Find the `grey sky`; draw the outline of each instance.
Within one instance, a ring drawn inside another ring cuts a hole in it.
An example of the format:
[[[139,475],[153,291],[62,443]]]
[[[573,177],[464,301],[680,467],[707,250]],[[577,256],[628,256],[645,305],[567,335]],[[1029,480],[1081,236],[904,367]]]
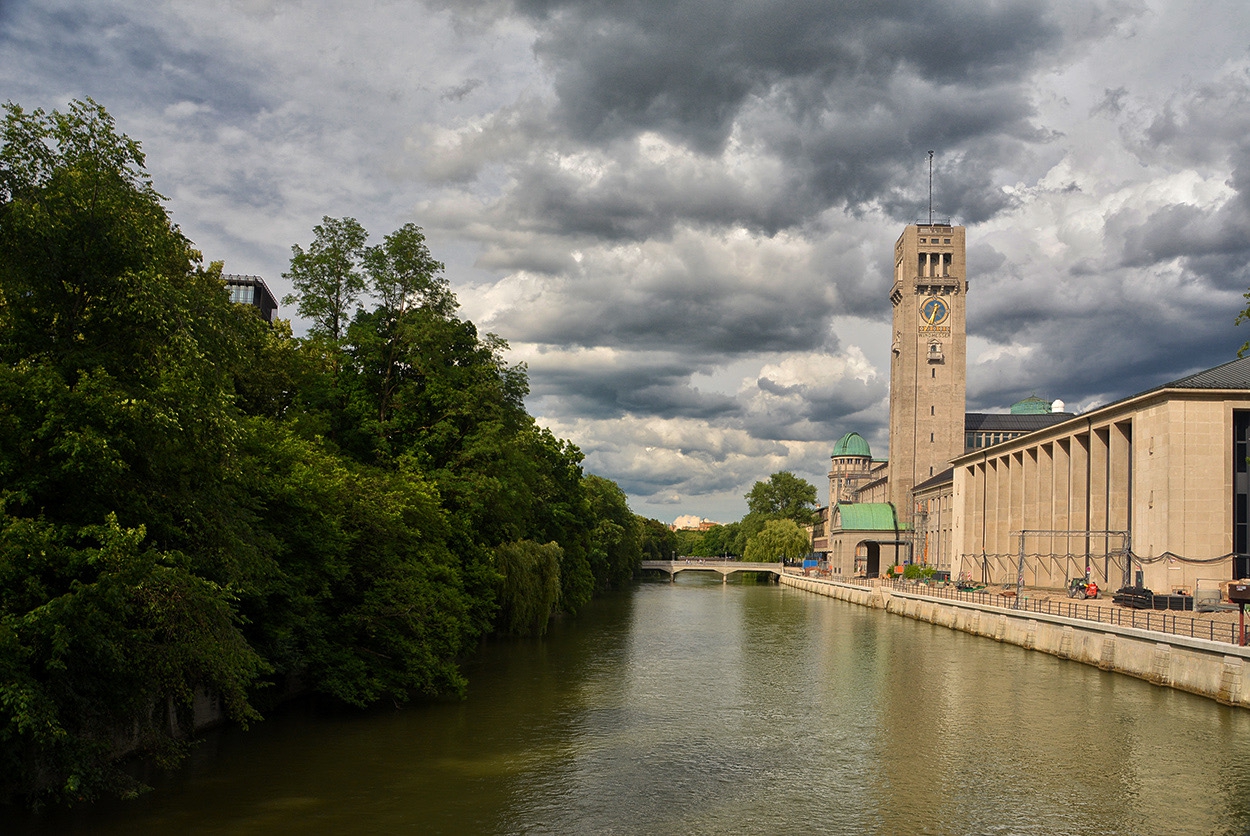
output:
[[[469,318],[506,338],[531,375],[530,412],[587,452],[587,468],[620,482],[637,512],[670,521],[682,513],[736,520],[752,482],[786,468],[821,487],[835,439],[855,429],[885,454],[891,245],[905,223],[928,214],[926,151],[935,149],[934,212],[969,226],[969,410],[997,410],[1033,393],[1082,410],[1229,359],[1249,336],[1232,327],[1250,276],[1250,5],[1228,2],[888,2],[651,0],[426,2],[0,0],[0,95],[28,107],[58,108],[74,97],[95,97],[145,149],[156,184],[186,234],[229,271],[262,274],[281,297],[291,244],[307,244],[322,215],[357,217],[377,239],[411,221],[423,226]]]

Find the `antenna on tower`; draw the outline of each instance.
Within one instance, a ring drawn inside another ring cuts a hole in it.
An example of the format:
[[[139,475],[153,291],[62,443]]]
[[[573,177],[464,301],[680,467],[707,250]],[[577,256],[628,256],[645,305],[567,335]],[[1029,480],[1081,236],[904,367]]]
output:
[[[933,221],[933,164],[934,150],[928,150],[929,176],[929,224],[932,225]]]

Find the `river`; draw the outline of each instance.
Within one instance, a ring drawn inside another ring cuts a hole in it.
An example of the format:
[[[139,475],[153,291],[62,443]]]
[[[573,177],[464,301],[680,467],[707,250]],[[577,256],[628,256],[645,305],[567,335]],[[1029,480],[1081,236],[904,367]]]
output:
[[[209,736],[182,769],[137,801],[29,816],[2,811],[4,834],[391,834],[1013,834],[1247,834],[1250,830],[1250,713],[1084,665],[776,585],[720,583],[719,578],[683,572],[675,583],[645,582],[554,628],[543,641],[490,642],[469,665],[470,695],[461,703],[355,713],[292,708],[245,731],[227,730]]]

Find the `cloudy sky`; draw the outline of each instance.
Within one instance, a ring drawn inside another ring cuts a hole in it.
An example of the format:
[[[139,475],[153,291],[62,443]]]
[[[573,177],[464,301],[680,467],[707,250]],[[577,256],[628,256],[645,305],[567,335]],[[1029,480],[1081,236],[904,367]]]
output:
[[[905,223],[928,216],[928,150],[934,150],[934,213],[969,227],[969,411],[999,411],[1033,393],[1080,411],[1231,359],[1250,332],[1232,325],[1250,281],[1250,3],[1147,0],[949,0],[940,4],[880,0],[359,0],[0,0],[0,98],[48,110],[89,95],[109,109],[123,131],[140,141],[174,219],[210,260],[225,260],[227,272],[261,274],[281,297],[292,244],[307,244],[322,215],[356,217],[377,239],[410,221],[422,225],[470,320],[509,340],[511,360],[529,365],[531,414],[585,451],[587,469],[618,481],[636,512],[668,521],[687,513],[729,522],[745,513],[744,492],[783,468],[810,479],[826,502],[828,453],[840,435],[855,429],[885,456],[892,245]]]

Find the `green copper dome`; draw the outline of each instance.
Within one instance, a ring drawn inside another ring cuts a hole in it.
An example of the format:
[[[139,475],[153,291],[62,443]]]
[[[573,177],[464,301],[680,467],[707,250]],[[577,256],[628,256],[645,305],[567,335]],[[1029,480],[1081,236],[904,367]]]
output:
[[[1014,415],[1025,415],[1048,414],[1052,412],[1052,404],[1036,396],[1031,396],[1012,405],[1009,412]]]
[[[849,432],[838,441],[832,453],[832,457],[864,457],[871,458],[871,453],[869,445],[865,439],[857,433]]]

